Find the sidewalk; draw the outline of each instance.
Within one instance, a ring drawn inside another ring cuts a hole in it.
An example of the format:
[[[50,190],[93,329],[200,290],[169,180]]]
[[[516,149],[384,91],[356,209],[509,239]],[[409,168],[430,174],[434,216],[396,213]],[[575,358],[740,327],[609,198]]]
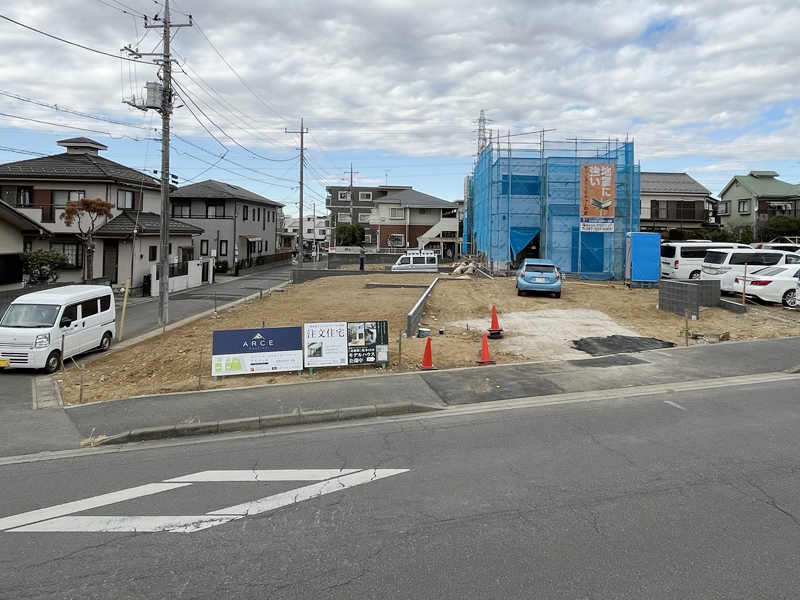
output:
[[[786,338],[668,349],[557,362],[487,366],[445,371],[432,371],[243,388],[157,395],[110,402],[61,408],[76,429],[76,439],[102,435],[116,436],[115,443],[232,431],[430,410],[442,410],[456,405],[601,391],[603,397],[609,397],[608,391],[620,389],[620,395],[628,395],[631,388],[696,381],[717,380],[774,374],[800,380],[800,338]],[[14,434],[1,430],[2,436]]]

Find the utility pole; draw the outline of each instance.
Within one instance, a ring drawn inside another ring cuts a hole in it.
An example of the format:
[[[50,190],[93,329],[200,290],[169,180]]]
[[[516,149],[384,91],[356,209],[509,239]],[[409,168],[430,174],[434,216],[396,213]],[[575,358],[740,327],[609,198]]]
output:
[[[351,226],[355,224],[354,219],[353,186],[353,178],[354,172],[352,162],[349,173],[350,175],[348,197],[349,197],[350,221]],[[359,174],[356,171],[355,174]],[[344,173],[347,174],[347,172]]]
[[[159,323],[164,328],[169,322],[168,312],[169,294],[169,190],[170,181],[169,166],[169,148],[170,118],[172,110],[172,94],[170,42],[170,27],[180,28],[194,25],[190,14],[188,24],[171,24],[170,18],[169,0],[165,0],[162,24],[150,24],[146,16],[144,26],[148,29],[163,28],[162,53],[140,53],[129,46],[123,49],[137,58],[144,56],[157,56],[154,62],[161,65],[162,73],[162,81],[160,95],[160,103],[157,102],[156,84],[148,84],[148,92],[153,90],[153,97],[148,93],[148,100],[141,106],[133,105],[144,110],[152,108],[161,113],[162,121],[161,205],[160,255],[159,260],[159,303],[158,307]],[[156,16],[155,21],[160,20]]]
[[[299,201],[299,220],[300,226],[298,230],[299,235],[298,239],[299,251],[298,255],[299,259],[298,264],[299,268],[303,269],[303,260],[304,246],[303,229],[304,225],[303,216],[304,184],[304,134],[308,133],[308,129],[304,128],[304,122],[301,117],[301,124],[300,131],[290,131],[285,128],[285,133],[296,134],[300,134],[300,158]]]

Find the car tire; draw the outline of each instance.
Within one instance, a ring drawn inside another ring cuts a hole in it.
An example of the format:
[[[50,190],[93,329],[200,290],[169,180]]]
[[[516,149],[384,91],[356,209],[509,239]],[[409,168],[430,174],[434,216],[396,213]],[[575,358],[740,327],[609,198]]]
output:
[[[48,374],[53,374],[59,369],[60,365],[60,353],[57,351],[52,351],[48,356],[44,368],[44,372]]]
[[[523,296],[523,292],[518,287],[517,289],[517,295],[519,296]]]
[[[100,352],[104,352],[108,351],[111,345],[112,341],[112,337],[110,333],[106,332],[101,339],[98,349]]]
[[[559,291],[554,293],[554,297],[557,299],[561,298],[561,292]]]
[[[691,280],[699,280],[701,275],[701,271],[699,270],[695,270],[690,273],[689,278]]]
[[[794,308],[797,306],[796,289],[790,289],[783,295],[782,300],[782,304],[787,307]]]

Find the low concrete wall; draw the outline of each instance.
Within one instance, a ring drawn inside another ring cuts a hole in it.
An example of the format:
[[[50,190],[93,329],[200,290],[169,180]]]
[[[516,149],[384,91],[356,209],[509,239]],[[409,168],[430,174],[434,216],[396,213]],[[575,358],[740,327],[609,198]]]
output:
[[[328,253],[328,267],[331,269],[337,269],[342,266],[351,265],[360,265],[359,253],[337,253]],[[382,253],[367,253],[365,256],[365,264],[394,264],[402,254]]]
[[[291,264],[291,254],[288,254],[288,258],[273,262],[268,264],[258,265],[246,268],[240,268],[237,273],[238,276],[242,276],[274,269],[286,265]]]

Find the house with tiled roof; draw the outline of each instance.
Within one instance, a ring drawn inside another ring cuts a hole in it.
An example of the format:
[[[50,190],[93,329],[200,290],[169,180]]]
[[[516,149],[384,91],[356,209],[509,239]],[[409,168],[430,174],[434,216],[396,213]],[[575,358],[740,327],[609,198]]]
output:
[[[213,257],[218,261],[225,261],[237,274],[240,267],[247,268],[267,262],[269,257],[275,254],[280,247],[280,233],[283,228],[283,204],[269,199],[237,186],[213,180],[209,180],[177,188],[170,193],[171,216],[182,221],[200,228],[204,231],[202,235],[193,239],[194,255],[201,257]]]
[[[426,249],[437,251],[444,257],[455,257],[461,239],[459,233],[459,205],[412,189],[405,189],[376,199],[370,224],[378,227],[378,247],[391,249],[402,248]]]
[[[444,256],[455,256],[461,239],[461,205],[416,191],[410,186],[386,186],[364,187],[327,186],[326,206],[330,213],[332,238],[330,246],[335,246],[335,228],[338,223],[361,223],[365,230],[365,245],[374,247],[378,252],[393,251],[402,251],[407,248],[428,248],[439,252]]]
[[[716,226],[714,215],[715,202],[710,191],[686,173],[642,172],[640,181],[641,215],[641,231],[661,232],[673,229],[706,229]]]
[[[161,204],[160,181],[146,174],[100,156],[108,147],[84,136],[57,141],[58,145],[67,150],[62,153],[0,165],[0,198],[33,221],[45,227],[53,233],[50,239],[34,241],[32,248],[42,247],[56,249],[67,255],[71,267],[62,271],[61,282],[75,282],[85,278],[85,246],[76,223],[68,227],[60,217],[68,201],[97,198],[110,202],[113,206],[112,215],[117,216],[128,210],[160,213]],[[120,268],[120,253],[130,256],[131,251],[121,252],[121,247],[131,243],[131,239],[108,239],[96,241],[93,274],[109,278],[113,284],[124,280]]]
[[[749,229],[754,232],[770,218],[781,215],[800,216],[800,186],[779,180],[777,171],[751,171],[747,176],[735,176],[723,189],[719,195],[718,210],[719,220],[724,227],[740,232]]]

